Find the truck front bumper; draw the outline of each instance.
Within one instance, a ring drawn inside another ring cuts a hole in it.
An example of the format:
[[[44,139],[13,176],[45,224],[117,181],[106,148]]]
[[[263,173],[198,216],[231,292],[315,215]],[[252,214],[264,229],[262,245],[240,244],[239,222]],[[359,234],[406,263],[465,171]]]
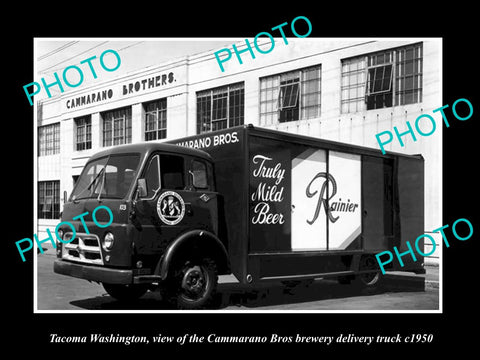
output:
[[[101,266],[69,262],[59,259],[54,261],[54,272],[60,274],[97,282],[113,284],[131,284],[133,281],[133,271],[131,270],[106,268]]]

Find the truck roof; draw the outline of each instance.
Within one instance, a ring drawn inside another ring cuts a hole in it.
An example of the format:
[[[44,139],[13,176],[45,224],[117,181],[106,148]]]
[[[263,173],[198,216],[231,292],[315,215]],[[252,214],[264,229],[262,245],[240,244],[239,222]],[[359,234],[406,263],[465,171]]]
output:
[[[92,156],[91,156],[90,160],[114,154],[132,153],[149,154],[155,151],[167,152],[191,156],[198,157],[211,161],[212,161],[211,156],[202,150],[194,149],[176,145],[158,142],[152,142],[143,142],[131,144],[113,146],[101,151],[96,153]]]

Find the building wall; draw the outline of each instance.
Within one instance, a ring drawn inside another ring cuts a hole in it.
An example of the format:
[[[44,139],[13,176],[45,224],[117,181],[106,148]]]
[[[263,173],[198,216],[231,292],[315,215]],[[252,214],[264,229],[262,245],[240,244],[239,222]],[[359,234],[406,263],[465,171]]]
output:
[[[274,129],[353,144],[377,148],[376,134],[397,126],[400,131],[406,131],[406,120],[413,125],[418,116],[425,113],[433,115],[432,110],[442,106],[441,87],[441,42],[437,39],[389,39],[378,41],[371,39],[288,39],[288,44],[277,38],[273,50],[267,54],[261,54],[255,51],[255,59],[251,57],[244,41],[236,44],[239,50],[247,50],[241,54],[242,64],[237,61],[234,54],[230,60],[224,64],[225,71],[221,72],[212,51],[171,61],[130,74],[120,76],[114,80],[62,94],[61,96],[43,101],[37,105],[38,126],[60,122],[60,154],[37,157],[38,181],[51,180],[60,180],[61,193],[72,191],[74,182],[72,176],[79,175],[83,166],[91,155],[102,148],[101,112],[131,105],[132,113],[132,142],[144,141],[145,115],[144,102],[167,97],[167,140],[197,134],[196,92],[239,82],[244,82],[244,122],[260,127],[260,78],[321,64],[321,117],[264,126]],[[348,113],[341,113],[341,60],[347,58],[414,43],[423,41],[423,93],[421,103]],[[401,147],[397,140],[386,146],[387,150],[410,154],[422,154],[425,159],[425,232],[429,233],[442,225],[441,179],[442,167],[442,122],[437,121],[438,126],[434,134],[428,137],[417,136],[417,142],[409,136],[404,136],[405,147]],[[92,129],[92,149],[75,151],[75,128],[74,119],[87,114],[91,115]],[[112,97],[81,106],[69,107],[76,98],[112,89]],[[58,220],[38,219],[39,235],[47,227],[54,227]],[[268,49],[271,45],[268,40],[259,44],[261,48]],[[424,123],[425,131],[430,130],[429,123]],[[442,239],[434,233],[438,245]],[[438,259],[438,250],[430,259]]]

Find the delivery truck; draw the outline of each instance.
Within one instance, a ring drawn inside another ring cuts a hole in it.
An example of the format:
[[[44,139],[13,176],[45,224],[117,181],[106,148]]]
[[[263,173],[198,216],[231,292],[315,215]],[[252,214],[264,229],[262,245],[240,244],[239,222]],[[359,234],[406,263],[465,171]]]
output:
[[[166,142],[148,142],[111,147],[92,156],[85,166],[62,212],[61,221],[72,225],[60,227],[54,272],[101,283],[110,295],[119,300],[132,300],[155,288],[159,288],[162,298],[177,308],[194,309],[209,307],[217,291],[218,275],[233,274],[241,285],[253,288],[267,282],[279,282],[288,285],[318,278],[336,278],[343,283],[353,283],[368,287],[377,286],[382,277],[375,254],[391,249],[407,250],[406,243],[424,233],[424,161],[421,155],[406,155],[388,152],[384,156],[379,150],[245,125]],[[401,266],[395,258],[385,269],[424,273],[423,260],[419,254],[414,262],[404,255]],[[98,206],[109,207],[113,219],[104,211],[97,211],[95,220],[91,215]],[[418,247],[423,253],[423,244],[419,241]],[[109,227],[98,226],[109,222]]]

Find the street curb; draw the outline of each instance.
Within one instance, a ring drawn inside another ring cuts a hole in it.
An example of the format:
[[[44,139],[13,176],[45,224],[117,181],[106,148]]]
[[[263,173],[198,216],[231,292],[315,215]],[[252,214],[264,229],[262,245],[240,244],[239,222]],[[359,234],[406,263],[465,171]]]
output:
[[[425,288],[428,289],[438,289],[439,287],[439,283],[438,281],[430,280],[425,280]]]
[[[439,287],[439,265],[437,264],[429,264],[425,265],[425,267],[426,272],[425,277],[425,284],[426,288],[433,289],[438,289]]]
[[[425,290],[431,290],[439,288],[439,266],[425,266],[426,274],[416,274],[409,272],[395,271],[391,272],[387,272],[387,276],[397,277],[400,281],[401,278],[408,279],[408,281],[423,282]]]

